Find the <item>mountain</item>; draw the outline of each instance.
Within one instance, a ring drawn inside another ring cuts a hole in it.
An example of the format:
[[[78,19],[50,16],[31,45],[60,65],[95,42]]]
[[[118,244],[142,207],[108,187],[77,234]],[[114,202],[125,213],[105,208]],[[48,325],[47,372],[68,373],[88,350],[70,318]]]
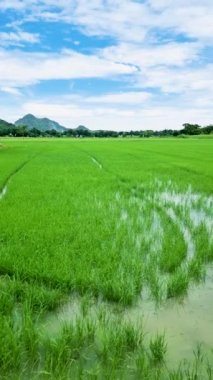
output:
[[[0,135],[2,136],[9,135],[14,131],[15,127],[15,125],[4,120],[0,119]]]
[[[15,127],[14,124],[8,122],[4,120],[0,119],[0,128],[14,128]]]
[[[82,125],[80,125],[76,128],[74,129],[77,131],[90,131],[88,128]]]
[[[66,130],[66,128],[62,126],[58,123],[47,118],[38,118],[31,114],[27,114],[22,118],[17,120],[15,123],[16,126],[24,125],[28,127],[30,129],[35,128],[41,131],[51,130],[53,129],[59,132],[62,132]]]

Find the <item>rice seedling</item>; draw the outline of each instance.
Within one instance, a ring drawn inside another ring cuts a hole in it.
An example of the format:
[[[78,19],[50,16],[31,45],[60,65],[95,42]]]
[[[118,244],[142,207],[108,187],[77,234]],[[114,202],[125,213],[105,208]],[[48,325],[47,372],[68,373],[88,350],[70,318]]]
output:
[[[204,281],[205,279],[205,269],[203,265],[201,260],[199,259],[193,258],[188,264],[188,269],[187,267],[188,273],[189,278],[191,278],[196,282]]]
[[[179,269],[176,273],[169,278],[167,285],[167,298],[180,297],[182,297],[186,295],[187,294],[189,279],[185,270],[183,270]]]
[[[165,366],[167,348],[165,335],[156,335],[146,347],[143,326],[125,318],[125,310],[132,310],[139,299],[142,308],[146,309],[146,298],[144,294],[159,306],[170,298],[185,297],[192,282],[196,284],[205,280],[205,271],[212,259],[212,146],[213,140],[191,140],[184,141],[166,140],[53,140],[3,140],[4,149],[0,150],[0,362],[1,379],[45,378],[50,379],[86,378],[103,379],[145,378],[150,379],[195,379],[200,373],[200,364],[207,379],[211,379],[212,371],[210,364],[200,363],[200,354],[196,353],[196,364],[169,372]],[[40,326],[50,313],[57,314],[61,305],[67,302],[75,294],[81,299],[76,314],[70,309],[70,321],[54,334],[45,334]]]
[[[165,341],[165,336],[163,335],[159,335],[159,334],[154,337],[154,338],[150,340],[150,342],[149,346],[152,358],[155,363],[160,363],[164,360],[167,349],[167,345]]]

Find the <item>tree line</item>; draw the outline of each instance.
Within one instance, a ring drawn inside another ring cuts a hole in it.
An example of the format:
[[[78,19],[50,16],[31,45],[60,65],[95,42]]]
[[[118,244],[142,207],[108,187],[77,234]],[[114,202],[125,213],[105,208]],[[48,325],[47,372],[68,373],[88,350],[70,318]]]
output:
[[[197,124],[193,124],[187,123],[183,124],[183,128],[180,130],[165,129],[160,131],[151,130],[123,131],[116,131],[102,130],[92,131],[84,127],[81,128],[79,127],[75,129],[68,129],[62,132],[57,131],[54,129],[50,130],[42,131],[36,128],[29,129],[27,126],[16,126],[12,124],[3,125],[2,126],[0,122],[0,136],[23,137],[74,137],[78,138],[85,137],[92,137],[103,138],[110,137],[114,138],[121,137],[140,137],[144,138],[155,137],[179,137],[177,136],[183,137],[189,135],[198,135],[203,134],[208,135],[213,133],[213,125],[209,125],[203,127]]]

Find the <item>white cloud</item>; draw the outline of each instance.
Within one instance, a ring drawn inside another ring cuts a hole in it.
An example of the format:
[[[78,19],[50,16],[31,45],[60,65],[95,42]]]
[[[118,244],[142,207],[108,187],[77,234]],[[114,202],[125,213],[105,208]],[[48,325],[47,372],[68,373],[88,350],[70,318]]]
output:
[[[212,21],[213,17],[213,2],[210,0],[203,0],[201,3],[196,0],[187,0],[187,2],[183,0],[150,0],[149,3],[151,5],[152,9],[159,12],[159,19],[158,28],[168,28],[172,29],[178,33],[182,33],[187,36],[192,37],[198,40],[207,41],[213,41],[213,25]]]
[[[205,125],[212,123],[212,113],[210,109],[202,108],[197,109],[191,108],[184,109],[177,107],[166,107],[164,106],[160,107],[154,106],[150,107],[146,107],[140,110],[135,110],[126,108],[122,110],[115,107],[104,107],[96,105],[92,108],[87,108],[83,105],[77,104],[74,106],[64,102],[63,103],[47,102],[28,102],[30,103],[25,103],[19,111],[21,116],[26,113],[31,112],[40,117],[44,117],[45,116],[58,121],[63,125],[73,128],[80,124],[83,124],[92,129],[122,130],[141,129],[139,130],[152,129],[156,130],[167,129],[180,129],[183,123],[188,121]]]
[[[40,39],[39,34],[35,33],[34,34],[22,31],[18,31],[18,30],[15,32],[0,32],[0,45],[3,46],[14,45],[18,46],[23,44],[24,43],[30,43],[32,44],[40,42]]]
[[[99,96],[90,97],[86,98],[86,102],[92,103],[113,104],[117,104],[126,105],[124,104],[133,105],[141,105],[149,99],[151,98],[151,94],[147,92],[128,92],[124,93],[120,93],[110,94]]]
[[[190,92],[191,94],[201,90],[206,92],[211,93],[213,88],[213,65],[207,65],[207,66],[199,68],[188,69],[186,68],[179,70],[172,68],[158,67],[150,69],[145,69],[141,76],[137,78],[137,85],[145,87],[159,88],[162,92],[167,93],[184,93],[186,94]]]
[[[158,65],[173,66],[183,66],[196,60],[199,56],[200,45],[197,43],[183,43],[171,42],[162,44],[154,45],[147,47],[140,46],[139,44],[129,44],[123,43],[117,46],[107,47],[101,51],[102,56],[108,59],[113,59],[118,62],[122,62],[128,64],[133,64],[137,66],[142,69],[148,67],[153,67]]]
[[[34,20],[41,19],[48,21],[63,21],[69,23],[75,24],[83,30],[86,34],[99,36],[102,35],[109,35],[121,41],[140,42],[144,41],[150,31],[155,28],[162,30],[168,28],[177,33],[183,33],[190,37],[204,41],[213,39],[213,5],[212,0],[202,0],[202,3],[195,0],[156,0],[149,0],[142,2],[130,0],[62,0],[59,2],[56,0],[43,0],[39,1],[31,0],[8,0],[0,3],[0,10],[13,9],[22,12],[23,18]]]
[[[0,5],[0,9],[4,10],[11,9],[18,10],[25,9],[25,8],[27,4],[25,3],[21,0],[9,0],[5,1],[2,1]]]
[[[17,51],[9,52],[2,50],[0,52],[0,85],[4,86],[15,87],[31,85],[43,80],[69,79],[78,78],[93,78],[112,77],[118,75],[132,74],[137,70],[132,66],[114,62],[112,60],[106,59],[93,55],[84,55],[70,50],[63,51],[57,54],[49,53],[29,53]]]
[[[26,101],[19,107],[21,117],[23,113],[30,112],[55,119],[68,126],[76,126],[76,124],[85,124],[94,129],[100,127],[108,129],[144,129],[179,128],[183,122],[189,121],[203,124],[212,122],[213,76],[213,65],[209,64],[209,57],[206,51],[213,41],[213,0],[186,0],[146,0],[142,2],[130,0],[52,0],[9,0],[0,2],[0,10],[15,9],[19,16],[8,27],[12,28],[8,33],[0,32],[0,42],[2,46],[40,43],[38,34],[33,34],[22,31],[19,26],[25,22],[44,21],[65,22],[68,28],[73,24],[82,32],[90,36],[112,36],[113,45],[103,49],[95,50],[89,56],[72,50],[63,50],[59,53],[42,53],[38,51],[29,53],[17,49],[12,52],[0,49],[0,89],[12,97],[19,94],[19,88],[44,81],[61,79],[68,80],[79,78],[129,78],[128,92],[119,93],[107,93],[97,97],[93,88],[90,96],[63,96],[61,100],[47,99],[39,101],[31,95],[31,101]],[[75,50],[80,49],[76,42]]]
[[[68,23],[74,23],[82,28],[86,34],[95,35],[110,35],[120,41],[133,42],[142,43],[147,37],[149,32],[156,28],[160,30],[168,28],[176,33],[183,33],[198,40],[206,40],[213,39],[213,4],[211,0],[199,2],[190,0],[186,2],[182,0],[164,1],[160,1],[156,0],[152,1],[138,2],[130,0],[90,0],[67,1],[61,4],[61,13],[54,13],[53,17],[66,21]],[[48,6],[48,0],[44,3]]]
[[[19,95],[17,96],[21,95],[21,93],[17,88],[5,86],[6,87],[0,87],[0,91],[10,94],[15,95]]]

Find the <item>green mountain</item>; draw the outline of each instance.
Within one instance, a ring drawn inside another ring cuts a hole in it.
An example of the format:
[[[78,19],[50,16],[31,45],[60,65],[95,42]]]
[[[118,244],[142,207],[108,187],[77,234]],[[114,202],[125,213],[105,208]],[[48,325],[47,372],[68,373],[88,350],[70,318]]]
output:
[[[35,128],[41,131],[51,130],[53,129],[59,132],[62,132],[66,130],[66,128],[62,126],[58,123],[47,118],[38,118],[31,114],[27,114],[22,118],[16,121],[15,124],[17,126],[24,125],[28,127],[30,129]]]
[[[0,119],[0,128],[11,128],[9,127],[14,128],[15,127],[14,124],[8,122],[4,120]]]
[[[15,125],[4,120],[0,119],[0,134],[3,135],[8,135],[6,134],[10,133],[10,131],[14,130],[15,126]]]
[[[82,125],[80,125],[76,128],[73,128],[77,131],[90,131],[88,128]]]

